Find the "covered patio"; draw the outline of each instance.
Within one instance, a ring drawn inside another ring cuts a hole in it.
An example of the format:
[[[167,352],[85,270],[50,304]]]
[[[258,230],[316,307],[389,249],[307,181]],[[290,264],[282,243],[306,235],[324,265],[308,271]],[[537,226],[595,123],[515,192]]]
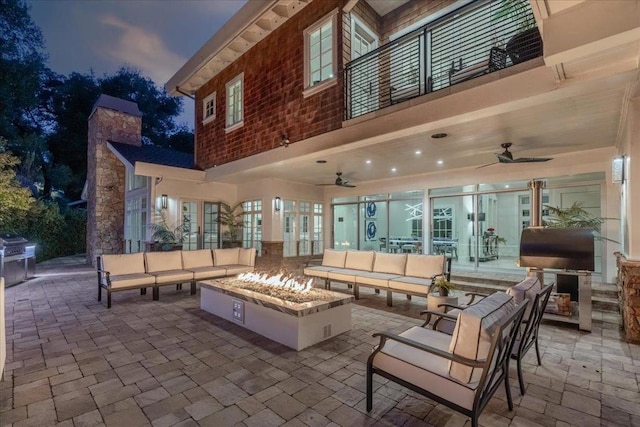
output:
[[[395,295],[393,308],[386,307],[385,296],[364,291],[352,310],[353,330],[302,351],[296,352],[199,309],[199,295],[164,287],[159,302],[133,291],[117,293],[110,311],[96,299],[96,272],[80,258],[64,258],[39,266],[37,279],[6,289],[8,359],[0,391],[0,418],[2,425],[27,426],[60,425],[121,425],[241,426],[410,425],[461,426],[469,423],[469,419],[380,377],[376,377],[373,412],[365,411],[365,362],[377,340],[370,335],[378,331],[399,332],[421,323],[418,313],[426,305],[423,298],[405,299],[404,295]],[[623,342],[618,324],[595,320],[591,334],[571,327],[544,321],[541,327],[542,366],[536,366],[534,353],[524,357],[526,396],[521,397],[513,365],[510,376],[515,409],[509,413],[503,391],[498,392],[480,418],[481,425],[548,426],[629,426],[640,425],[640,346]]]

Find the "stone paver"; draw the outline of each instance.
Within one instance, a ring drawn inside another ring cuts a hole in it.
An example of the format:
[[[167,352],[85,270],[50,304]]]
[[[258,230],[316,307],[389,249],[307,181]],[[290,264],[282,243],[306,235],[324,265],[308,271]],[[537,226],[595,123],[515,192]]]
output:
[[[6,290],[8,357],[4,379],[0,384],[0,420],[15,427],[52,425],[71,426],[199,426],[350,426],[354,425],[469,426],[469,419],[385,379],[375,377],[374,411],[367,413],[364,407],[366,360],[377,340],[370,336],[381,329],[398,332],[421,323],[419,313],[425,307],[424,299],[394,295],[394,308],[387,307],[384,292],[378,295],[367,289],[361,290],[361,298],[352,308],[353,330],[298,353],[199,309],[199,297],[171,287],[162,288],[159,302],[133,291],[115,293],[111,310],[95,299],[95,271],[71,258],[39,268],[38,278]],[[523,364],[527,394],[520,396],[514,369],[511,373],[515,408],[508,412],[504,391],[500,388],[479,419],[483,426],[640,426],[640,346],[622,342],[617,324],[596,321],[590,335],[559,324],[543,323],[539,333],[543,365],[538,367],[534,354],[527,355]],[[350,292],[343,286],[337,285],[338,292]]]

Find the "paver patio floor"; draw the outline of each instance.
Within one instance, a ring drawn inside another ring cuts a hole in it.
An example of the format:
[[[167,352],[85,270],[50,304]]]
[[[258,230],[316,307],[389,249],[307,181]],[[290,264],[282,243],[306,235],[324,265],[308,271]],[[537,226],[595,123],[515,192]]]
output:
[[[137,290],[115,293],[111,310],[98,301],[95,270],[68,260],[39,267],[39,278],[6,290],[8,357],[4,379],[0,384],[0,424],[19,426],[71,425],[80,426],[105,425],[121,426],[154,425],[209,426],[293,426],[420,425],[453,426],[471,425],[467,418],[378,376],[372,413],[365,413],[365,361],[376,341],[371,333],[384,330],[399,332],[421,323],[415,314],[425,307],[425,299],[395,295],[393,310],[385,307],[386,297],[362,290],[362,299],[353,305],[353,330],[303,351],[294,351],[199,309],[199,295],[191,296],[186,285],[181,292],[170,286],[161,288],[160,301],[152,302],[150,292],[142,297]],[[521,398],[513,366],[511,374],[515,409],[509,413],[503,391],[498,392],[479,420],[485,426],[640,426],[640,346],[622,342],[616,325],[596,323],[592,333],[584,333],[565,325],[542,323],[541,332],[542,367],[536,366],[534,353],[525,358],[527,394]]]

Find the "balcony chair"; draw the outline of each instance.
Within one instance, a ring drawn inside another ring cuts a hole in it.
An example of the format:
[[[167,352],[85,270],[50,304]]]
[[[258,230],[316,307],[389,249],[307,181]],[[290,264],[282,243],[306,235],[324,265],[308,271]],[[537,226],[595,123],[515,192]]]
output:
[[[514,409],[509,385],[508,368],[509,359],[528,300],[516,306],[513,298],[503,293],[497,293],[460,312],[455,332],[452,336],[424,327],[416,326],[398,335],[383,332],[373,334],[381,340],[367,360],[366,397],[366,409],[371,412],[373,404],[373,374],[377,374],[472,418],[472,427],[477,427],[479,416],[497,389],[504,383],[509,410]]]
[[[521,328],[510,357],[516,361],[519,383],[521,394],[525,395],[525,388],[522,371],[522,360],[531,347],[535,345],[538,366],[541,365],[541,359],[538,340],[539,327],[553,287],[553,282],[541,288],[538,279],[531,277],[507,289],[507,293],[513,296],[517,303],[527,299],[530,303],[524,315]],[[450,309],[444,316],[438,313],[438,317],[433,324],[433,328],[440,332],[452,334],[454,329],[458,313],[474,303],[475,298],[486,298],[487,294],[473,293],[465,294],[472,297],[467,306],[455,306],[447,304],[437,306],[446,310]],[[435,312],[426,312],[427,320],[423,326],[428,324]]]
[[[507,53],[504,49],[497,47],[492,47],[490,50],[489,58],[485,60],[469,66],[464,67],[462,58],[459,59],[458,67],[456,66],[455,61],[452,61],[452,66],[449,72],[449,81],[450,85],[453,85],[505,68],[506,64]]]

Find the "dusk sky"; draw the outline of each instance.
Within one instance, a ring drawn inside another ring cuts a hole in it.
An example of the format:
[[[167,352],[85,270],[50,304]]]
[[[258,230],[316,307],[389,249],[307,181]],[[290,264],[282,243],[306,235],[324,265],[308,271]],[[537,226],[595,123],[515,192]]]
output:
[[[54,71],[65,75],[73,71],[87,73],[92,69],[97,76],[113,73],[123,65],[131,65],[141,70],[142,74],[154,80],[158,86],[163,86],[172,75],[227,21],[245,4],[246,0],[138,0],[134,1],[62,0],[27,0],[32,18],[42,31],[49,56],[48,66]],[[178,123],[186,123],[193,129],[193,101],[184,97],[184,112],[178,119]]]

